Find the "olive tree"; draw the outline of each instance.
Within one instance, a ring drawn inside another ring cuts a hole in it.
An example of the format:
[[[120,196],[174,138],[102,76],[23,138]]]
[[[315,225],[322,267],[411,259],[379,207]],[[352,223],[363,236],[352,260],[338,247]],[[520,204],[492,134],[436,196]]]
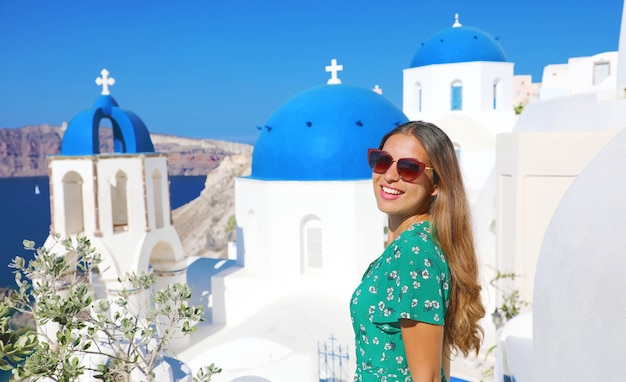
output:
[[[118,280],[123,287],[116,298],[96,298],[93,281],[102,262],[101,256],[96,252],[88,239],[82,236],[61,239],[57,234],[54,246],[36,248],[33,241],[24,240],[25,250],[34,251],[34,258],[28,262],[22,257],[15,257],[9,266],[14,269],[16,287],[0,304],[0,368],[12,371],[14,378],[19,379],[66,382],[85,380],[122,381],[149,381],[162,380],[164,370],[169,370],[164,360],[168,343],[177,336],[187,335],[195,331],[197,322],[202,320],[202,306],[190,306],[191,288],[186,284],[171,284],[162,290],[152,291],[156,278],[151,274],[129,274]],[[36,324],[36,329],[24,327],[18,329],[11,325],[9,312],[30,315]],[[194,382],[206,382],[222,370],[212,364],[202,368],[193,378]],[[139,308],[131,302],[137,291],[150,291],[151,300]],[[54,251],[59,244],[64,251]]]

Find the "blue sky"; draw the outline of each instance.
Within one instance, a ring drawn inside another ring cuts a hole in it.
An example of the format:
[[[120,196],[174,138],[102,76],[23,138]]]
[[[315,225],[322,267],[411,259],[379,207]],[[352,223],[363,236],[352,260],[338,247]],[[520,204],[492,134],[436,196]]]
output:
[[[478,27],[499,38],[510,62],[515,62],[515,74],[531,74],[537,83],[546,64],[566,63],[568,58],[617,50],[623,0],[339,0],[262,0],[182,0],[176,1],[114,0],[99,2],[84,0],[0,0],[0,128],[14,128],[37,124],[59,125],[93,104],[101,90],[94,81],[105,67],[117,81],[110,93],[122,107],[139,115],[151,132],[254,143],[258,129],[281,104],[299,92],[325,83],[329,76],[324,69],[333,57],[345,68],[339,75],[343,83],[369,88],[378,84],[393,103],[401,107],[402,69],[407,68],[420,44],[433,34],[452,25],[458,11],[462,25]]]

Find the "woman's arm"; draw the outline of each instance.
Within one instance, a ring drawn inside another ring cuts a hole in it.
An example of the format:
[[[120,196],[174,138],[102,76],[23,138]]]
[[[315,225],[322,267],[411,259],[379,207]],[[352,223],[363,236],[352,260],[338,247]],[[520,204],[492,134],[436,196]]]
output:
[[[441,382],[441,376],[444,330],[443,325],[435,325],[408,319],[400,319],[402,333],[402,337],[406,353],[407,362],[412,378],[414,382],[421,382],[425,381],[432,382]]]

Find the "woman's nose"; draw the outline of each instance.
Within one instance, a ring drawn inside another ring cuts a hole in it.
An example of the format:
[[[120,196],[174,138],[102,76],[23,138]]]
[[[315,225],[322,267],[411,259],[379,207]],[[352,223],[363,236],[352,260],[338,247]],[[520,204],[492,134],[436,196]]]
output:
[[[384,174],[384,179],[388,182],[396,182],[400,180],[399,174],[397,168],[397,163],[398,162],[394,161]]]

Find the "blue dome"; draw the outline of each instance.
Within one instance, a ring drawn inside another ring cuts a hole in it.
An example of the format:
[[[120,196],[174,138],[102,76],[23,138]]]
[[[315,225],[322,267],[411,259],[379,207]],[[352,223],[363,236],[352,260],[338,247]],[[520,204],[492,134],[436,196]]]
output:
[[[410,67],[419,67],[428,65],[465,62],[485,61],[492,62],[507,62],[504,50],[498,41],[491,35],[477,28],[465,26],[453,26],[437,33],[424,42],[421,47],[416,53]]]
[[[100,153],[99,130],[100,122],[104,117],[111,120],[113,130],[114,148],[115,153],[139,153],[154,152],[154,147],[148,130],[143,122],[136,114],[119,108],[117,103],[110,95],[102,95],[96,101],[91,109],[85,110],[76,115],[70,122],[64,134],[61,146],[60,155],[92,155]]]
[[[277,180],[343,180],[366,179],[371,178],[371,171],[367,163],[367,148],[378,147],[380,139],[388,132],[398,125],[408,121],[407,117],[398,108],[385,98],[374,91],[347,85],[322,85],[297,94],[282,105],[272,114],[261,131],[254,146],[251,177],[256,179]]]

